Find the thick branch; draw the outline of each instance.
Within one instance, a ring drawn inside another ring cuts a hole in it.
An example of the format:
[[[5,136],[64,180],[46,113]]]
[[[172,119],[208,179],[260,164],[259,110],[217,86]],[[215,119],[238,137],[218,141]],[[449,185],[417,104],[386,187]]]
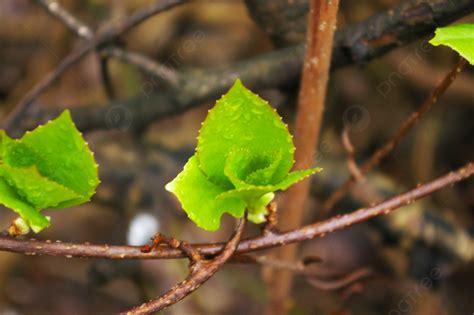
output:
[[[474,175],[474,164],[470,163],[463,167],[426,184],[417,187],[407,192],[389,199],[370,207],[361,209],[342,216],[336,216],[321,222],[308,225],[301,228],[278,234],[271,233],[242,241],[236,251],[236,255],[313,239],[324,235],[370,219],[377,216],[387,214],[396,209],[413,202],[434,192],[468,178]],[[0,251],[4,251],[34,255],[45,255],[70,257],[120,259],[165,259],[184,258],[183,253],[179,250],[164,247],[151,253],[144,253],[140,251],[140,247],[81,244],[31,240],[22,240],[5,237],[0,237]],[[197,248],[201,255],[210,257],[222,252],[223,244],[197,244],[192,246]]]
[[[295,129],[295,169],[306,169],[313,166],[314,150],[318,142],[326,96],[334,33],[337,23],[337,17],[339,1],[311,0],[308,22],[307,39],[307,48],[304,63],[301,86],[299,95]],[[289,188],[285,196],[281,220],[283,229],[292,229],[301,226],[304,212],[304,206],[308,196],[311,181],[307,179]],[[287,297],[292,283],[292,273],[285,271],[277,271],[272,278],[272,282],[269,287],[270,293],[270,299],[266,314],[286,314],[288,309]],[[281,260],[293,260],[296,255],[296,245],[283,247],[276,253]]]

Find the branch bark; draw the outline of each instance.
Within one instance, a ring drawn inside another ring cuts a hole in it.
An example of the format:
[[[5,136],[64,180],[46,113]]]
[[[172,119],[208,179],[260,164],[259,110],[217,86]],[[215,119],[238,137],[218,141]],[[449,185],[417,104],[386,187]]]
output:
[[[128,315],[151,314],[149,313],[157,312],[178,302],[199,288],[217,272],[232,256],[235,252],[242,235],[245,225],[246,217],[242,217],[237,223],[234,234],[224,247],[221,254],[209,261],[198,260],[191,263],[190,268],[191,271],[187,278],[175,286],[167,292],[158,298],[143,304],[129,311],[122,313]]]
[[[390,212],[413,202],[432,193],[466,179],[474,175],[474,163],[469,163],[463,167],[447,174],[437,179],[370,207],[360,209],[354,212],[341,216],[335,216],[329,219],[302,227],[297,229],[281,233],[272,233],[241,241],[234,254],[243,254],[251,252],[290,244],[310,240],[327,234]],[[119,246],[80,244],[32,240],[23,240],[6,237],[0,237],[0,251],[4,251],[32,255],[44,255],[68,257],[119,259],[173,259],[186,257],[180,250],[164,247],[150,253],[143,253],[139,247],[129,246]],[[217,243],[193,244],[202,256],[209,257],[217,255],[223,250],[223,244]]]
[[[305,169],[313,166],[314,152],[318,142],[326,96],[334,33],[337,23],[337,16],[339,4],[338,0],[329,1],[323,0],[311,0],[308,23],[307,38],[307,46],[299,97],[295,128],[295,169]],[[305,203],[309,194],[311,180],[307,179],[289,188],[285,196],[283,210],[281,217],[281,227],[286,230],[296,228],[302,224]],[[293,274],[287,271],[279,270],[273,274],[269,285],[270,297],[266,314],[287,314],[289,303],[287,303],[288,295],[292,284]],[[279,259],[289,261],[294,260],[297,249],[296,245],[282,247],[276,254]]]

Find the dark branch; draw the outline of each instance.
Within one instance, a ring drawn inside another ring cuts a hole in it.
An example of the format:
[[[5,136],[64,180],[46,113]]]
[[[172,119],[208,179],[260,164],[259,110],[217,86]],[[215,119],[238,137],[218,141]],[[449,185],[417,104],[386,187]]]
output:
[[[471,0],[458,0],[454,1],[450,0],[411,0],[403,1],[399,6],[378,14],[359,24],[347,27],[344,31],[336,34],[335,44],[338,49],[334,51],[333,58],[334,60],[333,67],[339,67],[350,64],[365,62],[383,54],[395,48],[426,36],[432,34],[436,28],[450,23],[473,12],[474,8],[474,2]]]
[[[298,45],[254,57],[224,68],[209,70],[183,71],[177,74],[178,88],[171,87],[158,92],[152,92],[156,88],[153,79],[145,83],[140,95],[122,102],[112,102],[112,107],[119,107],[133,116],[132,129],[140,130],[155,120],[179,113],[219,97],[239,76],[249,88],[257,89],[290,85],[298,81],[305,49],[303,45]],[[453,1],[449,0],[435,0],[431,1],[421,0],[413,1],[405,1],[395,8],[376,15],[363,22],[346,27],[336,33],[332,62],[332,68],[335,69],[353,63],[364,62],[381,55],[396,47],[404,45],[433,33],[436,27],[443,26],[474,11],[474,2],[470,0]],[[111,107],[94,106],[73,109],[73,115],[80,129],[84,131],[114,127],[107,124],[105,118]],[[28,129],[37,124],[38,120],[46,120],[56,115],[57,111],[27,113],[30,122],[17,128]]]

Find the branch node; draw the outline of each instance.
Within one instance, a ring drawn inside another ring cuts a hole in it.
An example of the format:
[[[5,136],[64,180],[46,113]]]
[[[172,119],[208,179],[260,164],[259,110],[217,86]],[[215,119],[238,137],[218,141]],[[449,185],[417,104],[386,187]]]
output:
[[[265,217],[266,218],[266,222],[263,228],[263,235],[279,234],[278,225],[277,202],[271,202],[271,203],[267,205],[267,213]]]
[[[189,258],[190,262],[190,269],[194,269],[193,266],[202,261],[202,257],[198,250],[191,245],[186,241],[180,241],[175,238],[166,236],[160,233],[156,233],[151,239],[152,243],[151,245],[147,244],[142,246],[139,250],[143,253],[149,253],[152,251],[157,249],[160,245],[164,244],[171,248],[180,250]]]

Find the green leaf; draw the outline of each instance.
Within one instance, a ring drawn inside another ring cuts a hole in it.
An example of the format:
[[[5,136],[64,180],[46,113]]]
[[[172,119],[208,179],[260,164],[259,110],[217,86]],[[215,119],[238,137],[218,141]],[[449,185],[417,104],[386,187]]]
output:
[[[199,226],[204,229],[212,231],[217,230],[220,225],[220,218],[226,211],[236,217],[241,217],[244,213],[246,205],[244,202],[238,199],[226,198],[217,199],[216,197],[224,191],[224,189],[211,182],[199,168],[197,156],[193,155],[188,161],[184,167],[183,171],[171,182],[166,185],[166,189],[176,195],[180,201],[183,208],[187,213],[190,219],[194,221]]]
[[[56,119],[25,134],[21,139],[15,140],[8,137],[3,130],[0,134],[1,140],[0,178],[2,181],[3,189],[7,195],[0,202],[20,214],[21,218],[37,232],[46,227],[45,221],[39,224],[39,218],[45,218],[39,212],[46,208],[62,208],[80,204],[89,200],[94,193],[99,182],[96,162],[89,148],[74,124],[68,111],[65,111]]]
[[[456,51],[467,60],[468,60],[470,64],[474,64],[474,24],[458,24],[450,26],[436,29],[434,38],[430,40],[431,44],[436,46],[440,45],[444,45],[448,46]]]
[[[80,195],[40,174],[36,166],[21,168],[15,168],[5,164],[3,167],[5,180],[10,186],[15,188],[19,195],[26,201],[38,209],[50,208],[58,206],[58,204],[73,199],[80,198]]]
[[[43,126],[38,127],[34,132],[26,133],[20,141],[26,145],[43,158],[37,161],[36,164],[40,172],[45,176],[77,193],[80,197],[61,204],[57,207],[68,207],[89,201],[99,183],[98,174],[98,167],[92,153],[88,147],[81,134],[76,128],[71,118],[69,111],[65,111],[56,119]]]
[[[38,232],[45,228],[49,226],[49,220],[43,215],[35,208],[28,203],[22,200],[22,199],[4,180],[0,178],[0,203],[13,210],[19,214],[27,223],[33,230],[34,232]]]
[[[236,217],[241,217],[247,208],[249,220],[255,223],[263,223],[267,211],[266,207],[274,197],[274,191],[287,189],[291,185],[320,170],[316,168],[288,173],[294,164],[294,147],[291,134],[276,111],[257,95],[246,89],[238,79],[233,87],[216,104],[209,112],[200,130],[196,152],[185,166],[183,171],[170,183],[166,186],[167,190],[175,194],[190,218],[199,226],[208,230],[215,230],[219,228],[221,216],[226,212]]]
[[[280,190],[285,190],[294,184],[315,173],[322,171],[322,168],[317,167],[317,168],[308,169],[306,170],[302,170],[291,172],[288,174],[286,178],[276,185],[277,189]]]
[[[8,140],[9,138],[6,134],[4,130],[0,130],[0,165],[3,161],[3,145],[4,141]]]
[[[275,110],[257,95],[245,88],[238,79],[233,87],[218,101],[213,109],[209,111],[199,133],[197,151],[200,167],[212,181],[224,187],[232,187],[230,180],[224,174],[225,163],[230,152],[236,149],[246,149],[252,156],[257,156],[263,152],[281,150],[282,157],[275,174],[275,181],[281,180],[291,168],[293,163],[294,146],[287,127]]]
[[[273,185],[265,185],[261,186],[249,185],[231,190],[226,191],[220,194],[217,198],[232,198],[244,200],[250,213],[255,214],[263,213],[267,211],[261,206],[261,198],[267,194],[279,190],[285,190],[292,185],[305,178],[313,174],[322,170],[321,168],[314,168],[312,169],[297,171],[289,173],[287,177],[277,184]]]

